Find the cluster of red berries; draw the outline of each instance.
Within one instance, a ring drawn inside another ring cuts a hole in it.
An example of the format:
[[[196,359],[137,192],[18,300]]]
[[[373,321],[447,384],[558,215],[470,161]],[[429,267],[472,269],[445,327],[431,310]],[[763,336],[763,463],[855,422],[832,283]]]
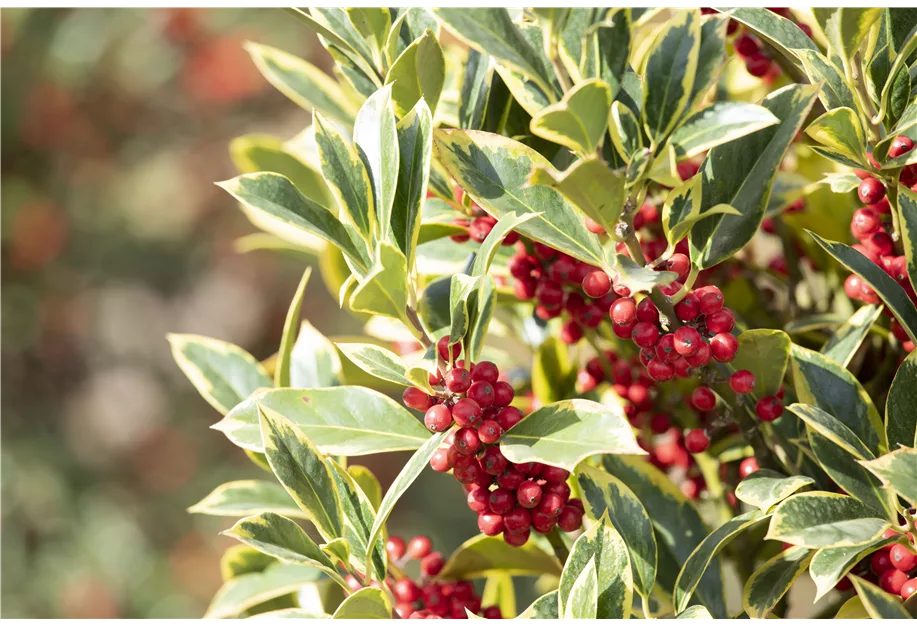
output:
[[[487,361],[478,362],[467,369],[463,360],[456,361],[462,348],[459,344],[450,345],[448,336],[438,342],[438,351],[443,360],[454,365],[445,376],[431,376],[430,382],[438,393],[433,397],[416,388],[408,388],[402,397],[407,407],[424,412],[424,424],[433,432],[446,432],[456,423],[460,428],[444,440],[447,447],[436,450],[429,463],[436,472],[451,472],[466,490],[468,507],[478,514],[478,527],[487,536],[503,535],[504,542],[512,546],[521,546],[528,540],[532,529],[545,535],[556,526],[565,531],[574,531],[581,526],[585,508],[579,499],[569,499],[571,491],[567,483],[568,471],[536,462],[517,464],[509,462],[501,452],[498,442],[503,433],[523,419],[522,411],[510,404],[514,397],[513,387],[507,382],[499,380],[500,372],[496,365]]]
[[[466,229],[466,233],[460,233],[450,236],[453,241],[463,243],[470,239],[479,243],[483,242],[497,223],[496,219],[488,214],[476,204],[472,202],[470,212],[472,217],[457,217],[452,220],[453,224]],[[519,239],[519,235],[512,230],[503,240],[502,245],[507,246],[515,244]],[[462,192],[456,189],[456,196],[460,197]]]
[[[766,52],[762,47],[761,42],[758,38],[746,29],[742,29],[741,33],[737,36],[733,42],[734,49],[737,55],[744,61],[746,70],[751,76],[772,80],[781,74],[780,66]],[[795,18],[788,8],[769,8],[769,10],[787,19],[795,22]],[[808,36],[812,36],[811,28],[807,24],[796,22],[797,26]],[[731,21],[730,26],[735,22]]]
[[[902,287],[913,301],[917,304],[917,296],[908,278],[906,256],[896,253],[894,240],[887,230],[891,222],[890,207],[884,184],[865,171],[855,170],[856,175],[861,179],[858,189],[858,197],[866,206],[856,210],[851,221],[850,231],[859,242],[852,247],[878,265]],[[879,304],[881,300],[877,293],[857,275],[851,273],[845,281],[844,290],[851,299],[870,304]],[[908,136],[900,135],[892,141],[887,155],[892,158],[903,155],[913,149],[914,143]],[[906,351],[911,352],[915,346],[897,320],[893,320],[891,330],[901,342]],[[898,181],[917,190],[917,166],[908,166],[902,170]],[[869,157],[873,167],[880,167],[870,153]]]
[[[853,573],[877,585],[890,594],[898,595],[905,600],[917,593],[917,554],[913,551],[913,534],[907,533],[911,541],[911,546],[896,544],[884,547],[864,558],[852,569]],[[837,585],[836,589],[843,591],[852,589],[852,582],[845,576]],[[883,537],[889,539],[901,535],[898,531],[890,529],[884,533]]]

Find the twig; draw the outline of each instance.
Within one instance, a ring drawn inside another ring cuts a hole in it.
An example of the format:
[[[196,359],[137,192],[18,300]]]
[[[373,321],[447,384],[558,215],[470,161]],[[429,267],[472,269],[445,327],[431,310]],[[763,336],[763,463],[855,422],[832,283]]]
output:
[[[560,535],[557,527],[554,527],[546,536],[550,543],[557,558],[562,565],[565,564],[569,556],[569,552],[563,539]]]

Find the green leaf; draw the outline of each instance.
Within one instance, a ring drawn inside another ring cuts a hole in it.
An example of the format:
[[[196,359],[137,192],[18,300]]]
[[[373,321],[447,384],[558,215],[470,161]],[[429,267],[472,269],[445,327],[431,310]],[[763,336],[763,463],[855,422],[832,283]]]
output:
[[[344,564],[349,564],[351,556],[349,542],[344,538],[338,538],[319,546],[322,552],[334,559],[339,561]]]
[[[851,108],[842,107],[827,112],[815,120],[806,128],[805,133],[814,140],[826,147],[860,163],[866,163],[865,147],[866,141],[858,116]]]
[[[512,21],[506,8],[481,8],[455,7],[453,8],[434,8],[433,12],[446,27],[471,47],[494,58],[507,68],[514,70],[535,81],[544,89],[550,92],[548,88],[552,81],[549,77],[549,72],[518,28]]]
[[[233,407],[260,388],[271,387],[272,383],[270,378],[259,362],[246,351],[230,343],[202,336],[182,334],[171,334],[167,336],[170,343],[173,357],[182,371],[208,403],[223,415],[229,412]]]
[[[588,456],[600,453],[627,454],[645,454],[637,443],[621,406],[609,407],[584,399],[574,399],[553,403],[536,410],[506,432],[501,439],[501,452],[514,463],[539,462],[564,468],[572,472],[577,464]]]
[[[375,50],[381,50],[385,43],[392,24],[390,9],[386,8],[365,7],[363,8],[345,8],[347,15],[354,27],[367,41]]]
[[[387,63],[390,67],[402,52],[425,33],[428,29],[432,30],[438,39],[440,35],[440,29],[439,24],[428,9],[415,7],[402,10],[393,23],[384,47],[384,52]]]
[[[632,576],[627,550],[624,541],[611,524],[607,516],[603,515],[597,522],[586,530],[574,543],[560,578],[558,593],[559,603],[559,616],[567,617],[574,616],[579,617],[580,608],[576,608],[577,603],[585,602],[580,592],[574,597],[574,592],[583,587],[582,573],[594,568],[596,575],[596,610],[593,617],[603,619],[621,619],[629,616],[632,598]],[[584,612],[589,613],[588,607]]]
[[[830,548],[824,548],[816,551],[809,567],[810,576],[816,586],[816,594],[814,600],[816,602],[826,594],[833,590],[838,582],[857,564],[863,559],[877,550],[894,542],[894,538],[880,538],[869,543],[850,547]]]
[[[912,505],[917,505],[917,449],[906,447],[902,447],[873,460],[860,461],[860,463],[881,480],[883,485],[892,489]]]
[[[779,119],[780,123],[711,149],[706,158],[701,171],[703,179],[702,213],[724,203],[739,210],[740,215],[714,215],[699,222],[691,232],[692,260],[701,270],[711,267],[726,259],[742,248],[756,233],[763,219],[769,194],[779,165],[802,125],[818,94],[818,86],[791,85],[771,93],[760,103]]]
[[[347,467],[347,472],[354,480],[368,499],[374,510],[377,510],[381,502],[382,496],[382,491],[380,483],[370,469],[360,465],[351,465]]]
[[[400,155],[392,99],[392,85],[388,84],[382,87],[366,100],[357,115],[354,126],[354,141],[368,172],[372,187],[376,219],[376,233],[378,239],[390,239],[392,209],[398,177]]]
[[[772,558],[756,570],[745,584],[743,596],[743,606],[749,617],[753,619],[766,618],[791,587],[796,580],[806,569],[812,557],[812,551],[799,547],[791,547]]]
[[[612,104],[609,122],[609,134],[616,149],[623,159],[628,162],[637,151],[644,148],[642,131],[638,121],[633,112],[622,101],[616,101]]]
[[[277,564],[277,560],[271,557],[242,544],[236,544],[229,547],[222,555],[220,561],[220,571],[221,577],[224,582],[244,574],[262,572],[270,565]]]
[[[537,599],[521,614],[516,618],[521,619],[558,619],[559,615],[558,600],[558,595],[556,591],[552,591],[543,595]]]
[[[757,399],[776,394],[782,383],[790,355],[791,340],[785,332],[779,330],[765,329],[754,329],[743,332],[738,336],[739,348],[731,365],[737,370],[749,370],[755,375],[756,385],[754,391]]]
[[[620,480],[634,492],[646,510],[653,525],[657,543],[666,549],[670,555],[669,560],[677,563],[676,569],[685,563],[694,549],[709,533],[695,506],[668,477],[653,465],[638,458],[617,456],[603,456],[604,469]],[[695,592],[698,601],[704,604],[714,617],[726,617],[726,611],[720,562],[715,558],[703,574]],[[662,583],[667,576],[670,583],[674,583],[675,572],[663,570],[663,554],[660,550],[657,583]]]
[[[745,530],[768,519],[768,515],[760,510],[754,510],[735,517],[715,530],[700,542],[685,562],[675,584],[674,604],[676,611],[680,612],[686,610],[690,604],[690,600],[702,577],[716,555],[732,540]]]
[[[479,277],[472,277],[465,274],[454,274],[451,279],[450,296],[450,309],[451,313],[450,340],[456,342],[464,339],[472,325],[475,313],[474,304],[474,295],[479,288],[481,282]]]
[[[432,389],[429,385],[429,371],[422,367],[409,368],[398,355],[378,345],[358,343],[340,343],[336,345],[347,358],[364,371],[377,378],[407,387],[417,387],[431,393]]]
[[[598,520],[606,513],[617,532],[621,535],[629,555],[629,560],[633,573],[633,586],[643,598],[649,598],[655,584],[657,560],[657,548],[651,520],[637,497],[625,484],[615,477],[597,468],[581,463],[577,468],[576,477],[582,499],[589,517]]]
[[[328,463],[319,451],[298,426],[286,418],[270,410],[259,406],[260,422],[266,456],[273,472],[292,498],[307,515],[325,541],[341,537],[343,528],[342,512],[340,498],[335,486]]]
[[[583,78],[601,78],[611,87],[611,97],[614,98],[620,90],[627,65],[630,51],[631,27],[630,11],[620,8],[609,13],[603,21],[591,25],[585,30],[582,42],[582,59],[579,68]]]
[[[569,588],[566,601],[561,597],[562,616],[564,620],[577,619],[588,619],[593,620],[597,618],[599,593],[595,561],[596,556],[592,556],[586,565],[580,572]],[[624,611],[622,615],[616,615],[615,618],[625,618],[628,612]]]
[[[445,439],[453,431],[447,431],[432,436],[415,452],[392,482],[380,505],[366,546],[373,546],[381,533],[387,519],[398,500],[416,479],[428,464],[433,455]]]
[[[421,236],[422,222],[421,218],[429,181],[432,155],[432,112],[422,98],[403,118],[397,125],[398,145],[400,153],[397,185],[393,203],[391,223],[396,243],[406,257],[406,266],[409,271],[413,270],[418,243]]]
[[[763,511],[767,512],[775,505],[804,487],[816,483],[812,478],[797,475],[786,477],[772,470],[762,469],[748,476],[739,483],[735,490],[735,495],[739,500]]]
[[[477,130],[482,130],[486,110],[491,92],[492,71],[490,65],[490,57],[474,49],[470,49],[464,68],[460,90],[458,118],[459,122],[459,128]]]
[[[305,514],[301,511],[282,486],[269,481],[247,480],[239,480],[223,484],[212,491],[208,496],[189,508],[187,512],[220,516],[247,516],[266,511],[270,511],[293,517],[305,517]]]
[[[369,76],[375,76],[375,69],[370,65],[373,61],[372,42],[367,40],[366,36],[357,29],[344,8],[309,8],[310,21],[298,17],[319,33],[328,43],[341,51],[353,63]],[[319,25],[323,30],[314,28]]]
[[[520,547],[514,547],[505,543],[502,537],[479,535],[465,541],[450,557],[438,577],[445,580],[482,578],[502,573],[512,576],[552,575],[559,576],[562,568],[554,556],[546,552],[534,542],[529,542]]]
[[[230,529],[221,533],[233,538],[263,553],[282,561],[310,566],[323,571],[333,580],[347,590],[347,585],[330,560],[296,522],[283,516],[269,512],[258,514],[241,519]]]
[[[784,18],[765,8],[750,8],[729,8],[731,18],[749,27],[768,42],[772,44],[790,60],[798,65],[797,54],[801,51],[809,50],[818,51],[818,47],[803,31],[794,21]]]
[[[701,17],[701,28],[697,67],[688,105],[685,110],[687,114],[697,107],[712,87],[716,84],[722,70],[728,60],[726,46],[728,25],[730,21],[729,16],[715,14]]]
[[[869,616],[874,619],[913,619],[904,607],[899,596],[888,593],[877,586],[859,577],[851,575],[850,579]]]
[[[875,456],[884,442],[884,435],[882,422],[874,405],[857,379],[848,371],[822,354],[794,344],[791,349],[793,379],[799,402],[818,407],[837,419],[852,431]]]
[[[858,620],[865,619],[869,619],[870,617],[863,604],[862,598],[856,595],[845,602],[840,608],[834,618],[836,619],[849,620],[854,619]]]
[[[384,579],[387,569],[387,555],[383,538],[378,537],[373,545],[371,559],[371,570],[367,572],[363,570],[368,561],[369,545],[368,543],[376,513],[369,499],[346,470],[333,459],[328,459],[329,469],[340,497],[344,524],[342,535],[350,548],[350,563],[356,571],[366,574],[372,579],[378,581]]]
[[[700,44],[700,12],[694,8],[674,12],[656,38],[647,58],[644,77],[646,86],[643,96],[642,106],[643,122],[649,137],[657,144],[661,143],[676,126],[691,97],[697,67]]]
[[[243,174],[249,174],[266,171],[277,173],[288,177],[298,190],[321,206],[333,207],[336,201],[322,176],[305,158],[300,149],[294,147],[291,142],[283,142],[276,138],[268,135],[251,134],[234,138],[230,143],[230,155],[236,168]]]
[[[598,79],[593,79],[578,84],[570,91],[566,93],[561,101],[544,109],[531,119],[530,128],[533,134],[566,147],[582,155],[593,153],[604,135],[607,128],[612,97],[611,89],[605,81]]]
[[[603,163],[595,158],[577,160],[567,171],[557,172],[551,167],[546,168],[536,167],[530,178],[531,185],[543,185],[556,189],[584,214],[598,223],[613,237],[616,223],[622,212],[624,203],[624,181],[620,174],[611,170]]]
[[[702,193],[702,177],[698,175],[675,186],[668,194],[663,204],[661,223],[669,245],[665,254],[670,254],[679,241],[689,235],[691,230],[696,223],[711,213],[730,213],[734,215],[739,215],[738,210],[727,205],[720,205],[701,215]]]
[[[913,409],[917,404],[917,353],[912,352],[900,365],[889,390],[886,408],[886,431],[889,449],[893,450],[897,445],[910,446],[917,446],[917,413]]]
[[[491,264],[506,236],[520,225],[537,216],[535,214],[518,215],[511,213],[502,217],[491,230],[478,250],[471,271],[473,276],[480,277],[486,275]]]
[[[391,603],[387,594],[382,590],[371,587],[366,587],[355,592],[346,598],[337,609],[332,617],[334,619],[364,620],[369,619],[392,619]]]
[[[291,385],[290,378],[292,353],[296,339],[296,331],[300,316],[305,291],[313,268],[308,267],[302,277],[289,307],[283,330],[274,373],[274,387],[287,387]]]
[[[263,450],[257,410],[259,404],[269,412],[282,415],[303,429],[323,454],[353,456],[420,448],[427,439],[428,433],[424,426],[405,409],[387,396],[367,388],[355,386],[340,386],[326,389],[286,389],[266,390],[247,399],[213,427],[224,432],[231,441],[242,448],[258,451]]]
[[[899,233],[901,237],[902,246],[907,260],[907,272],[911,286],[917,286],[917,194],[899,183],[897,196]]]
[[[516,603],[514,586],[512,577],[506,573],[500,573],[489,576],[486,581],[481,597],[481,601],[482,607],[488,607],[495,606],[499,607],[502,616],[508,617],[512,617],[516,615]]]
[[[407,304],[408,274],[405,255],[395,245],[383,241],[378,243],[372,265],[368,272],[351,294],[349,305],[353,311],[385,316],[400,320],[412,329],[406,315]]]
[[[854,96],[846,82],[842,72],[826,57],[817,50],[806,49],[795,51],[806,74],[814,84],[822,81],[823,85],[818,97],[828,111],[842,107],[846,107],[855,110],[857,106]]]
[[[877,539],[889,526],[888,522],[875,517],[874,510],[853,497],[826,492],[815,491],[791,496],[778,505],[771,520],[766,539],[783,541],[798,546],[813,548],[823,548],[853,546]]]
[[[617,284],[629,288],[632,294],[651,291],[654,287],[666,285],[679,278],[676,273],[668,271],[655,271],[638,264],[624,254],[616,254],[615,259],[615,270],[618,276]]]
[[[846,322],[838,329],[834,333],[822,348],[820,352],[840,365],[845,368],[856,353],[872,326],[879,317],[882,311],[882,306],[872,305],[864,305]]]
[[[263,572],[252,572],[235,577],[226,582],[215,595],[203,618],[231,618],[238,617],[250,608],[278,597],[296,592],[304,586],[317,581],[323,576],[320,570],[298,564],[287,564],[279,563],[267,567]]]
[[[674,145],[679,159],[694,157],[715,146],[729,142],[767,127],[779,124],[780,120],[769,110],[759,105],[737,102],[717,102],[695,113],[681,124],[673,133],[669,141]]]
[[[704,606],[698,605],[694,605],[679,613],[674,617],[677,619],[713,620],[713,618],[709,611]]]
[[[848,60],[852,58],[867,35],[870,29],[883,12],[883,8],[855,8],[851,7],[829,8],[816,7],[811,10],[826,36],[832,50]]]
[[[253,619],[327,619],[331,617],[326,614],[298,608],[287,608],[285,609],[275,610],[268,612],[263,612],[251,617]]]
[[[819,245],[846,268],[859,276],[871,287],[875,290],[902,325],[912,341],[917,341],[917,308],[910,300],[903,288],[881,268],[859,252],[844,244],[824,239],[814,233],[807,231]]]
[[[339,385],[341,374],[341,365],[338,353],[333,344],[307,321],[303,321],[300,326],[299,334],[292,350],[290,370],[290,386],[296,388],[329,387]]]
[[[268,172],[241,175],[233,179],[217,183],[240,202],[244,211],[251,222],[263,230],[295,243],[302,240],[302,232],[324,239],[361,264],[366,263],[367,255],[363,243],[357,244],[353,237],[360,237],[350,233],[332,212],[304,195],[284,176]]]
[[[474,201],[498,219],[509,213],[521,214],[542,213],[518,227],[518,232],[592,265],[602,265],[604,256],[597,237],[586,229],[582,219],[574,207],[556,190],[543,186],[526,187],[528,175],[537,167],[548,168],[549,162],[535,151],[520,143],[498,135],[478,131],[438,130],[434,135],[434,142],[440,161],[456,181]]]
[[[576,379],[576,368],[571,360],[569,347],[553,335],[548,337],[537,347],[532,364],[531,379],[531,385],[534,396],[544,405],[562,400],[571,393]]]
[[[826,412],[814,406],[799,403],[795,403],[786,408],[805,422],[808,427],[817,432],[837,445],[859,460],[866,460],[873,459],[874,455],[852,430],[840,421]]]
[[[313,65],[298,57],[272,47],[246,41],[243,46],[249,53],[260,72],[273,86],[299,106],[308,111],[316,108],[346,126],[352,126],[357,110],[355,104],[345,93],[337,82]]]
[[[341,209],[341,217],[351,223],[365,241],[370,242],[375,227],[376,215],[373,206],[373,194],[370,176],[354,144],[324,118],[321,113],[316,111],[314,117],[315,141],[324,177],[337,204]]]
[[[395,113],[400,117],[404,117],[422,97],[430,108],[431,113],[435,113],[442,91],[446,75],[443,51],[433,31],[428,29],[424,34],[404,50],[392,65],[385,80],[386,84],[392,83],[392,97]]]

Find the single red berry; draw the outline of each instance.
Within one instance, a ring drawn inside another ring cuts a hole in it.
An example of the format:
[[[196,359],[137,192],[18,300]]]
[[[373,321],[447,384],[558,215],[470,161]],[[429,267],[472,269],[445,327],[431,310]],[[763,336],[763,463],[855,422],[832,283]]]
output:
[[[484,420],[478,428],[478,436],[481,442],[485,444],[493,444],[497,442],[504,431],[495,420]]]
[[[542,479],[549,483],[558,483],[566,481],[570,474],[568,471],[562,468],[550,466],[545,466],[540,475]]]
[[[595,234],[603,234],[606,232],[604,228],[600,224],[588,217],[586,217],[585,220],[586,229]]]
[[[427,577],[433,577],[437,575],[441,572],[445,562],[443,555],[439,552],[433,552],[421,559],[420,568],[423,575]]]
[[[426,556],[429,555],[432,549],[432,542],[427,536],[416,536],[407,544],[407,556],[411,559],[421,559]]]
[[[703,429],[693,429],[686,434],[685,439],[685,445],[688,451],[695,454],[704,452],[710,446],[710,440]]]
[[[518,532],[506,532],[503,537],[505,542],[510,546],[519,547],[523,546],[528,540],[530,536],[530,529],[528,528]]]
[[[530,300],[535,297],[538,281],[533,277],[524,277],[522,278],[517,278],[514,284],[514,295],[520,300]]]
[[[613,323],[612,328],[614,333],[618,338],[625,339],[631,339],[633,330],[637,323],[636,321],[631,321],[633,322],[627,324],[623,324]]]
[[[712,357],[712,352],[709,344],[701,340],[696,352],[692,355],[685,355],[684,359],[687,365],[693,368],[699,368],[707,365]]]
[[[645,322],[637,322],[634,327],[632,333],[632,338],[635,344],[643,348],[654,347],[659,337],[659,330],[657,326],[651,323]]]
[[[671,364],[678,358],[679,354],[675,349],[675,335],[672,333],[666,333],[660,337],[655,346],[655,356],[663,362]]]
[[[872,177],[868,177],[860,182],[858,189],[858,195],[860,199],[864,204],[871,205],[880,201],[886,194],[885,186],[879,181]]]
[[[853,235],[858,239],[864,239],[879,231],[882,225],[882,221],[880,216],[877,212],[867,208],[860,208],[854,212],[851,222],[850,228]]]
[[[403,401],[406,406],[417,411],[425,411],[431,407],[436,401],[435,397],[432,397],[425,392],[417,388],[409,387],[403,392]]]
[[[503,455],[498,447],[488,447],[485,451],[481,458],[480,463],[481,467],[488,475],[497,476],[505,471],[509,463]]]
[[[518,408],[511,406],[507,406],[497,414],[496,420],[504,432],[510,429],[523,419],[523,414]]]
[[[705,321],[707,329],[710,333],[716,334],[721,333],[728,333],[734,328],[735,324],[734,314],[730,309],[723,307],[722,309],[706,316]]]
[[[448,407],[442,404],[438,404],[431,407],[425,412],[424,421],[425,426],[431,431],[436,432],[443,432],[449,429],[452,423],[453,416]]]
[[[395,611],[401,619],[407,619],[414,614],[418,614],[420,612],[415,612],[413,603],[397,602],[394,608]]]
[[[539,503],[542,497],[542,488],[534,481],[530,480],[526,480],[521,483],[516,492],[517,499],[520,505],[529,509],[536,507]]]
[[[464,398],[457,401],[452,409],[451,415],[458,425],[462,427],[469,427],[475,425],[480,419],[482,415],[482,408],[473,400],[468,398]]]
[[[548,515],[554,518],[558,517],[566,503],[566,501],[559,494],[548,493],[550,494],[544,494],[537,508],[540,513]]]
[[[844,290],[848,297],[854,300],[858,300],[860,297],[862,283],[860,278],[856,274],[851,274],[846,279],[844,283]]]
[[[700,312],[706,316],[713,314],[723,308],[724,300],[722,293],[718,288],[711,285],[712,289],[703,293],[699,298]]]
[[[671,419],[667,416],[663,414],[655,414],[650,421],[650,428],[653,433],[658,435],[666,432],[671,426]]]
[[[516,498],[514,493],[508,490],[502,488],[498,488],[489,494],[489,507],[491,511],[502,516],[511,512],[516,505]]]
[[[676,377],[686,379],[692,376],[690,363],[689,365],[686,357],[680,357],[671,365],[673,365]]]
[[[898,570],[906,573],[917,567],[917,556],[903,545],[897,544],[890,549],[890,557],[892,565]]]
[[[596,270],[586,275],[582,283],[582,287],[587,296],[594,298],[600,298],[608,293],[611,287],[611,280],[605,272],[600,270]]]
[[[775,420],[782,415],[783,406],[779,398],[775,396],[770,396],[760,399],[756,405],[756,413],[761,420],[768,422]]]
[[[688,322],[695,319],[700,313],[699,303],[697,299],[694,295],[689,293],[675,306],[674,310],[679,319],[685,322]]]
[[[756,458],[750,457],[745,459],[740,463],[739,470],[739,474],[742,479],[756,472],[760,469]]]
[[[431,458],[430,465],[433,470],[437,472],[447,472],[453,467],[449,459],[449,449],[441,448],[436,450]]]
[[[392,587],[392,591],[397,601],[408,603],[413,603],[420,599],[422,593],[420,587],[412,580],[408,578],[404,578],[395,582]]]
[[[481,216],[472,220],[468,228],[468,231],[470,238],[479,243],[483,242],[496,224],[496,220],[489,216]]]
[[[908,600],[917,593],[917,577],[915,577],[906,581],[902,587],[900,593],[902,599]]]
[[[510,404],[514,397],[514,389],[510,383],[503,381],[498,381],[492,385],[494,385],[494,405],[499,406],[506,406]]]
[[[710,411],[716,406],[716,397],[713,391],[707,387],[702,386],[694,389],[691,395],[691,403],[698,411]]]
[[[562,304],[564,297],[564,291],[562,286],[558,283],[548,280],[543,280],[539,282],[535,292],[535,296],[539,303],[547,306],[558,305]]]
[[[879,586],[886,592],[892,594],[899,595],[904,585],[908,580],[908,575],[904,572],[894,569],[886,571],[879,577]]]
[[[576,322],[571,320],[562,325],[559,336],[563,343],[570,345],[577,343],[583,336],[583,332],[581,327]]]
[[[467,494],[466,503],[471,510],[477,513],[482,513],[488,511],[490,506],[490,492],[485,488],[477,488],[472,490]]]
[[[736,38],[733,43],[736,53],[744,57],[749,57],[759,52],[759,45],[756,39],[751,35],[745,33]]]
[[[521,279],[530,277],[532,273],[537,267],[537,260],[533,257],[523,253],[514,255],[509,259],[507,266],[511,274],[514,278]]]
[[[557,520],[557,524],[560,529],[566,532],[573,532],[580,528],[582,524],[583,512],[578,508],[567,504],[563,509]]]
[[[636,305],[636,320],[639,322],[647,322],[655,324],[659,324],[659,315],[658,310],[650,298],[644,298]]]
[[[738,394],[748,394],[753,390],[756,384],[756,380],[753,374],[747,370],[741,370],[732,374],[729,381],[730,386],[733,391]]]
[[[467,398],[475,401],[483,408],[488,407],[493,404],[495,397],[495,391],[491,382],[483,381],[477,381],[471,384],[467,391]]]
[[[472,383],[471,374],[464,368],[455,367],[445,375],[445,385],[450,391],[457,394],[462,393],[468,390]]]
[[[532,513],[532,529],[541,534],[547,534],[553,529],[557,521],[557,517],[549,515],[535,509]]]
[[[747,72],[751,75],[758,78],[764,77],[770,72],[773,61],[766,56],[760,53],[757,53],[745,59],[745,64]]]
[[[551,264],[549,271],[549,275],[552,280],[561,284],[569,282],[572,280],[577,268],[577,264],[572,258],[561,257]]]
[[[695,328],[684,326],[677,329],[673,335],[673,347],[678,355],[687,356],[694,355],[704,343],[700,334]]]
[[[890,547],[882,547],[872,554],[870,561],[870,568],[875,575],[881,575],[885,572],[891,569],[894,569],[890,557]]]
[[[503,618],[501,610],[498,606],[491,606],[483,609],[483,618],[488,619],[501,619]]]
[[[574,499],[570,499],[567,501],[567,505],[577,508],[585,514],[585,510],[584,505],[582,500],[578,498]]]
[[[636,315],[636,306],[632,298],[618,298],[611,307],[609,314],[613,322],[620,325],[630,325],[635,321]]]
[[[892,141],[887,153],[889,158],[896,158],[910,151],[914,146],[914,141],[909,137],[905,135],[899,135]]]
[[[504,516],[504,524],[507,532],[519,532],[528,529],[531,523],[531,514],[529,510],[518,505],[516,505],[511,511]]]
[[[472,380],[476,382],[481,381],[487,382],[491,384],[495,384],[499,377],[499,370],[493,362],[487,361],[481,361],[473,366],[470,373]]]
[[[405,541],[400,536],[390,536],[386,543],[386,549],[389,559],[397,562],[405,555],[406,547]]]
[[[503,518],[501,515],[494,513],[489,512],[478,515],[478,527],[481,532],[482,533],[488,536],[496,536],[503,532],[504,526]]]
[[[880,231],[871,235],[862,242],[865,248],[876,256],[881,257],[894,254],[894,242],[888,233]]]
[[[445,336],[437,342],[438,353],[443,360],[449,362],[451,357],[454,361],[454,359],[458,358],[461,352],[461,343],[456,343],[451,345],[451,356],[450,355],[450,346],[449,344],[450,340],[449,336]]]
[[[526,481],[526,476],[521,472],[513,467],[509,467],[501,474],[497,478],[497,483],[500,487],[508,490],[515,491]]]
[[[690,260],[687,255],[677,253],[672,255],[665,263],[667,270],[674,272],[679,275],[679,278],[687,275],[690,270],[691,264]]]
[[[733,360],[738,349],[738,341],[736,337],[730,333],[719,333],[710,340],[710,346],[713,357],[716,361],[723,362],[729,362]]]
[[[454,444],[458,452],[463,455],[473,455],[479,450],[481,443],[475,428],[471,427],[466,427],[459,430],[455,433]]]
[[[666,363],[657,358],[652,358],[646,366],[649,377],[655,381],[660,382],[668,381],[674,378],[676,374],[676,369],[674,365],[669,363]]]

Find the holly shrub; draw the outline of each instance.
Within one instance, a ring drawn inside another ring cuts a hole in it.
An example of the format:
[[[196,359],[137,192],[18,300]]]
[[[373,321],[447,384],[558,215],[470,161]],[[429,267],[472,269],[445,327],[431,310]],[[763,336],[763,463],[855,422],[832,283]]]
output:
[[[174,358],[207,401],[225,416],[215,427],[277,479],[225,483],[191,509],[206,514],[243,516],[226,534],[242,543],[223,559],[224,583],[207,616],[378,618],[783,617],[793,585],[809,580],[802,606],[832,594],[821,616],[906,618],[915,613],[917,468],[917,298],[917,109],[914,79],[917,16],[913,9],[636,9],[358,9],[292,10],[319,38],[334,60],[334,76],[279,50],[253,42],[246,47],[266,80],[313,115],[311,125],[290,141],[251,135],[233,141],[232,154],[243,174],[220,184],[262,232],[242,239],[241,248],[304,251],[317,256],[323,281],[345,309],[366,319],[366,338],[333,344],[300,317],[311,266],[292,300],[278,353],[261,363],[240,347],[200,336],[172,335]],[[453,473],[482,532],[446,556],[423,535],[406,540],[385,525],[394,506],[422,472]],[[414,451],[387,490],[355,458],[392,451]],[[527,609],[515,609],[514,577],[537,576],[538,599]]]

